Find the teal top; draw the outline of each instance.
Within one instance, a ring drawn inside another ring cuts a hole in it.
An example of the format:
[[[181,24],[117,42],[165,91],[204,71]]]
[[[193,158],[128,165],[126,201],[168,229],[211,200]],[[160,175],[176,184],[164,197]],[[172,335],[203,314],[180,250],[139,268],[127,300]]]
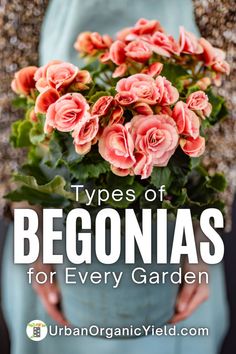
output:
[[[42,29],[40,48],[40,60],[42,65],[53,59],[59,59],[72,62],[78,65],[78,53],[74,50],[73,45],[79,33],[85,31],[95,31],[100,33],[113,35],[122,28],[132,26],[140,18],[155,19],[159,20],[167,32],[178,38],[179,25],[183,25],[187,30],[197,34],[198,30],[194,20],[193,8],[191,0],[117,0],[72,0],[68,1],[62,0],[51,0]]]
[[[209,336],[162,336],[158,337],[152,336],[143,337],[135,339],[106,339],[91,337],[83,337],[49,336],[41,342],[34,342],[28,339],[25,334],[26,324],[31,321],[38,319],[43,321],[48,325],[53,323],[46,313],[39,300],[36,296],[31,286],[27,282],[26,272],[28,267],[24,265],[14,265],[12,260],[13,248],[13,228],[11,224],[8,232],[3,261],[3,274],[2,301],[4,313],[10,333],[11,339],[11,354],[126,354],[218,354],[228,325],[228,317],[223,268],[221,264],[209,267],[210,289],[211,297],[204,303],[187,319],[177,325],[177,333],[182,328],[197,328],[201,327],[209,329]]]

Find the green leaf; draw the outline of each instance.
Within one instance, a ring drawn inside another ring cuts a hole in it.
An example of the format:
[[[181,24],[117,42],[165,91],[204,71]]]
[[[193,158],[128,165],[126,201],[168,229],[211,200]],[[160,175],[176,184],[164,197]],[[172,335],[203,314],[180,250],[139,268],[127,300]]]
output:
[[[194,85],[188,87],[187,94],[188,97],[190,94],[199,90],[199,85],[198,87],[195,83]]]
[[[135,202],[127,200],[126,195],[127,190],[130,189],[134,190],[136,199],[137,200],[144,190],[144,188],[138,181],[134,176],[125,176],[123,177],[115,175],[114,173],[110,171],[107,176],[106,181],[106,187],[110,194],[111,195],[114,190],[114,189],[118,189],[122,191],[123,193],[123,197],[120,201],[116,201],[111,198],[107,201],[107,204],[110,205],[115,208],[120,209],[126,208],[131,204]],[[104,188],[104,186],[101,187]]]
[[[211,115],[207,119],[210,123],[212,125],[216,124],[217,122],[221,120],[227,116],[228,112],[224,98],[220,96],[215,94],[210,88],[206,93],[207,93],[209,100],[212,106],[212,111]]]
[[[183,83],[181,82],[184,78],[185,79],[190,76],[189,75],[188,71],[181,66],[182,65],[178,65],[171,63],[165,63],[163,69],[161,73],[161,75],[166,77],[170,82],[171,80],[172,85],[176,87],[178,90],[182,90],[183,88]]]
[[[117,93],[116,89],[114,88],[116,87],[111,87],[109,91],[110,95],[114,97]]]
[[[164,184],[167,190],[172,182],[171,170],[167,167],[154,167],[151,177],[151,184],[152,184],[157,188],[158,188]]]
[[[86,70],[90,72],[96,71],[97,70],[100,63],[99,62],[96,58],[95,60],[91,61],[83,66],[81,69],[82,70]]]
[[[15,98],[12,101],[12,103],[13,107],[19,109],[19,108],[23,108],[23,109],[27,108],[27,98],[22,96],[19,96]]]
[[[215,175],[210,178],[206,185],[207,187],[211,188],[217,192],[222,192],[226,189],[227,183],[225,178],[223,174],[217,173]]]
[[[173,156],[170,160],[168,164],[168,166],[175,178],[173,178],[175,184],[179,184],[180,183],[184,185],[186,183],[188,175],[191,170],[191,158],[185,154],[183,152],[180,148],[178,148]]]
[[[27,120],[22,120],[24,121],[19,120],[15,122],[14,122],[11,127],[11,132],[10,141],[13,145],[13,146],[17,148],[20,147],[27,147],[31,145],[31,142],[29,137],[31,128],[32,128],[32,123]]]
[[[87,161],[82,161],[81,163],[75,164],[69,167],[72,174],[78,181],[83,182],[89,179],[97,178],[102,174],[103,174],[107,173],[110,169],[110,168],[109,164],[105,161],[99,161],[95,163],[85,162]]]
[[[58,175],[64,178],[65,180],[70,182],[70,174],[68,168],[63,164],[57,167],[51,167],[46,164],[42,162],[37,163],[39,164],[26,164],[21,167],[19,171],[20,174],[29,175],[35,178],[38,184],[42,185],[48,183],[56,176],[54,175]]]
[[[44,154],[42,161],[43,163],[52,168],[56,168],[61,161],[62,163],[63,153],[63,149],[67,149],[65,145],[65,138],[67,138],[67,135],[59,132],[58,131],[54,131],[51,136],[50,142],[48,147],[49,147],[48,151]],[[66,153],[69,154],[68,150]],[[68,137],[72,140],[70,136]],[[68,142],[68,146],[70,145]]]
[[[176,195],[169,195],[169,199],[165,199],[162,203],[162,208],[172,209],[176,209],[184,205],[187,199],[187,192],[186,188],[183,188],[178,190],[178,194]]]
[[[75,151],[75,147],[72,138],[70,137],[67,142],[67,147],[66,151],[63,155],[63,160],[64,158],[69,166],[77,165],[83,160],[84,156],[85,155],[80,155]]]
[[[177,196],[174,196],[172,202],[175,206],[177,208],[183,206],[185,204],[187,197],[187,190],[186,188],[182,188]]]
[[[107,203],[108,204],[114,208],[119,209],[123,209],[129,207],[129,205],[133,203],[126,199],[126,192],[129,188],[130,189],[134,190],[135,195],[137,200],[144,190],[144,187],[139,183],[135,180],[132,185],[126,185],[124,184],[118,185],[117,184],[117,188],[123,192],[123,197],[120,201],[116,201],[112,199],[114,198],[110,198]],[[109,187],[107,188],[110,193],[112,193],[116,187],[116,186],[113,185],[109,190]]]
[[[107,177],[107,181],[108,185],[113,186],[118,186],[123,185],[132,186],[132,185],[134,182],[134,176],[130,176],[130,175],[122,177],[120,176],[115,175],[113,172],[110,172]]]
[[[210,89],[206,92],[210,102],[212,105],[212,115],[215,116],[218,114],[221,108],[223,101],[224,103],[224,98],[213,93],[214,92]]]
[[[25,164],[20,168],[19,173],[25,175],[29,175],[35,178],[38,184],[40,184],[40,185],[48,183],[49,181],[48,179],[43,172],[41,167],[40,164],[34,164],[36,165],[29,164]]]
[[[43,141],[44,141],[45,137],[45,136],[42,125],[41,123],[36,123],[30,131],[29,137],[32,144],[37,145]]]
[[[49,166],[53,167],[55,168],[58,164],[62,157],[62,154],[61,147],[57,140],[53,138],[50,140],[49,147],[49,151],[47,156],[45,156],[44,162]]]
[[[15,202],[26,201],[33,205],[40,205],[47,208],[55,207],[55,208],[59,207],[63,208],[68,206],[70,205],[70,201],[64,197],[53,193],[49,194],[24,186],[21,187],[21,188],[12,192],[11,192],[5,196],[5,198]]]
[[[188,203],[187,207],[191,209],[191,213],[193,218],[195,218],[200,219],[201,213],[207,208],[216,208],[223,212],[224,214],[224,209],[225,205],[224,202],[223,202],[219,200],[215,200],[211,202],[205,203],[206,204],[202,203],[196,202],[189,200]]]
[[[228,109],[226,103],[227,102],[223,102],[220,110],[217,117],[217,121],[221,121],[225,119],[228,115],[229,114]]]
[[[43,159],[43,163],[52,168],[55,168],[63,164],[68,168],[73,167],[74,164],[78,164],[83,158],[83,156],[77,154],[74,145],[73,140],[70,134],[54,131],[51,137],[51,139],[49,144],[49,148]]]
[[[10,141],[14,147],[17,147],[18,133],[18,129],[21,122],[22,121],[18,120],[11,124],[11,128]]]
[[[20,186],[24,186],[33,190],[34,190],[47,194],[57,194],[65,198],[69,199],[74,200],[74,194],[65,190],[64,187],[65,189],[66,182],[63,177],[59,176],[55,176],[49,183],[43,185],[39,185],[34,177],[17,174],[16,174],[12,177],[17,184],[18,182]]]
[[[192,157],[190,161],[191,163],[191,168],[193,169],[197,167],[200,163],[201,159],[200,157]]]

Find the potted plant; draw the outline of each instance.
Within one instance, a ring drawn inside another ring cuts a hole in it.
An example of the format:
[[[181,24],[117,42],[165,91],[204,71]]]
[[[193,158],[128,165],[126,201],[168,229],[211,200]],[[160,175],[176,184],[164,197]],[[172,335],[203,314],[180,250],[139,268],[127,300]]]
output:
[[[164,31],[159,22],[141,19],[133,26],[118,33],[116,38],[89,32],[79,34],[75,46],[88,63],[82,70],[73,64],[54,60],[41,67],[26,67],[16,73],[11,87],[18,95],[14,102],[15,106],[24,109],[25,117],[13,123],[10,140],[14,147],[28,150],[26,163],[12,176],[18,187],[6,196],[13,201],[23,201],[49,208],[64,208],[65,214],[79,205],[95,212],[100,206],[96,197],[88,207],[88,200],[82,190],[78,204],[70,185],[83,185],[92,190],[103,189],[110,192],[102,206],[118,209],[121,216],[125,208],[133,208],[141,219],[142,208],[166,208],[169,214],[174,216],[178,208],[190,208],[193,217],[197,219],[205,208],[211,206],[224,210],[218,194],[224,190],[226,183],[223,174],[210,175],[201,163],[201,157],[204,153],[208,129],[222,121],[227,113],[224,99],[215,93],[211,86],[220,85],[221,77],[230,72],[222,50],[213,47],[203,38],[199,39],[181,27],[178,42]],[[115,290],[111,285],[84,285],[64,286],[61,270],[67,263],[59,267],[59,278],[66,315],[73,324],[87,325],[95,323],[104,326],[125,326],[133,324],[163,324],[172,316],[178,287],[170,283],[157,286],[133,284],[127,276]],[[114,265],[105,265],[93,260],[92,264],[82,264],[77,267],[81,272],[100,271],[117,272],[121,269],[126,275],[135,266],[126,264],[121,260]],[[163,200],[147,201],[144,197],[145,190],[151,189],[157,191],[164,184],[166,192]],[[121,196],[119,200],[109,197],[116,187],[125,194],[129,188],[135,192],[134,201]],[[145,266],[147,271],[169,269],[175,270],[179,265],[158,265],[154,262]],[[173,225],[170,221],[168,242],[172,243]],[[144,267],[140,256],[135,265]]]

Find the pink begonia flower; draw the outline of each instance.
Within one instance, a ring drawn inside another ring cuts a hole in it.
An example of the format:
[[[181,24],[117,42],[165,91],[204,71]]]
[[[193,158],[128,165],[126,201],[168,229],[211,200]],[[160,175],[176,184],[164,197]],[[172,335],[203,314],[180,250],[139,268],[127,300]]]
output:
[[[152,50],[151,50],[149,45],[143,41],[139,40],[137,40],[130,42],[125,48],[125,53],[127,57],[132,59],[137,62],[141,63],[145,63],[152,55]]]
[[[212,111],[212,107],[211,103],[208,102],[207,107],[203,109],[200,113],[201,118],[204,119],[206,118],[204,117],[209,117],[211,115]]]
[[[119,40],[125,42],[128,35],[130,35],[130,34],[132,30],[132,28],[130,27],[126,27],[128,28],[125,28],[121,30],[118,32],[117,32],[116,36],[117,40]]]
[[[178,90],[174,87],[172,85],[165,77],[159,76],[154,80],[151,76],[144,74],[136,74],[126,78],[122,79],[118,82],[116,86],[116,90],[123,95],[125,93],[133,94],[134,96],[133,100],[135,100],[135,96],[142,102],[147,103],[151,105],[159,104],[163,106],[171,105],[177,101],[179,96]]]
[[[126,169],[116,167],[112,165],[111,166],[111,170],[115,175],[123,177],[130,175],[132,172],[133,171],[129,168],[124,168]]]
[[[144,69],[142,71],[143,74],[146,74],[152,77],[154,77],[160,74],[163,68],[163,64],[159,62],[154,62],[156,63],[152,63],[151,65]]]
[[[173,54],[177,54],[178,56],[180,52],[180,48],[178,44],[174,39],[172,36],[169,36],[164,33],[160,32],[155,32],[151,38],[150,41],[151,45],[151,49],[156,53],[162,56],[170,57]]]
[[[136,34],[140,36],[142,35],[151,34],[151,36],[154,32],[159,31],[163,32],[163,29],[158,20],[149,20],[142,18],[136,22],[135,26],[131,29],[132,33]]]
[[[43,78],[44,79],[46,79],[47,73],[48,68],[52,65],[54,65],[62,63],[62,61],[60,60],[52,60],[50,61],[46,64],[43,66],[39,67],[35,73],[34,79],[36,80],[34,81],[38,81]]]
[[[76,78],[75,76],[74,82],[77,83],[87,84],[91,82],[92,80],[92,78],[89,72],[90,71],[84,70],[79,70],[77,73]]]
[[[105,49],[109,48],[112,43],[112,40],[110,36],[106,35],[101,36],[99,33],[95,32],[84,32],[80,34],[79,35],[74,44],[74,48],[79,52],[93,55],[94,54],[99,50]]]
[[[166,115],[153,115],[151,116],[135,116],[128,125],[128,128],[133,138],[136,150],[144,152],[147,154],[152,156],[153,164],[156,166],[166,166],[170,158],[174,153],[178,144],[179,140],[179,136],[176,124],[174,120],[170,117]]]
[[[194,139],[191,137],[189,137],[185,139],[180,139],[180,145],[185,154],[189,155],[191,157],[198,157],[202,155],[204,153],[205,149],[205,138],[204,138],[200,136],[195,139]]]
[[[35,85],[36,83],[34,77],[35,73],[38,69],[37,67],[33,66],[29,66],[20,70],[14,74],[14,78],[11,84],[12,89],[15,93],[25,95],[25,96],[29,95],[31,90],[35,89]]]
[[[133,167],[133,171],[135,175],[140,175],[142,179],[144,179],[148,178],[151,174],[153,169],[153,165],[152,156],[142,151],[139,151],[135,152],[135,157],[136,161]]]
[[[101,116],[106,115],[114,104],[114,98],[111,96],[102,96],[96,101],[92,108],[92,114],[95,115]]]
[[[177,89],[173,86],[172,86],[171,82],[166,79],[166,78],[162,76],[158,76],[156,79],[156,88],[157,86],[159,93],[160,91],[160,96],[157,102],[159,104],[163,106],[166,106],[174,104],[178,99],[179,97],[179,93]]]
[[[126,127],[121,124],[113,124],[113,125],[106,127],[103,132],[99,140],[99,152],[104,159],[117,168],[126,169],[132,167],[135,162],[134,151],[134,144],[131,136]]]
[[[219,61],[221,60],[217,61],[212,65],[212,69],[217,72],[228,75],[230,74],[230,66],[225,60]]]
[[[138,96],[136,96],[133,92],[125,91],[120,91],[122,92],[118,92],[115,97],[116,102],[123,106],[128,106],[134,103],[138,100]]]
[[[76,125],[80,123],[84,123],[87,119],[87,113],[89,106],[85,98],[79,93],[69,93],[59,98],[55,103],[50,105],[47,111],[46,116],[45,129],[47,133],[52,128],[64,132],[69,132],[75,129]]]
[[[51,87],[59,90],[70,85],[76,78],[76,77],[79,72],[79,68],[74,65],[70,63],[58,61],[56,60],[50,62],[44,66],[38,69],[36,73],[35,72],[36,87],[40,92],[44,91],[46,88]]]
[[[148,116],[149,115],[153,115],[153,112],[151,108],[147,103],[143,102],[138,102],[134,104],[133,108],[139,116],[140,115],[144,115]]]
[[[128,66],[127,68],[127,64],[124,63],[124,64],[119,65],[114,71],[112,75],[113,78],[117,78],[120,77],[125,76]]]
[[[77,38],[75,43],[74,44],[74,48],[78,51],[82,53],[92,54],[94,52],[95,48],[91,38],[91,32],[82,32],[84,33],[80,33]]]
[[[116,124],[118,123],[123,124],[124,120],[124,115],[123,117],[124,109],[120,106],[115,107],[112,111],[111,116],[110,114],[108,125]]]
[[[116,90],[120,93],[127,92],[131,94],[132,94],[143,102],[150,104],[156,104],[158,99],[159,99],[160,93],[156,86],[155,80],[150,76],[145,74],[136,74],[126,78],[122,79],[117,83]]]
[[[91,149],[92,143],[98,132],[99,128],[99,120],[98,116],[93,116],[87,115],[87,120],[83,123],[76,126],[74,132],[73,130],[72,136],[74,139],[75,149],[78,154],[83,155],[88,153]]]
[[[205,91],[206,89],[207,91],[208,86],[211,85],[211,79],[208,77],[204,77],[200,79],[196,82],[196,84],[200,89],[201,90]]]
[[[75,65],[69,63],[63,62],[63,63],[52,65],[47,69],[46,79],[49,86],[54,87],[52,88],[60,89],[61,87],[65,87],[72,83],[72,82],[78,74],[79,70]]]
[[[202,110],[206,108],[207,108],[208,102],[208,96],[202,91],[195,91],[189,95],[186,101],[188,108],[194,110]]]
[[[205,117],[209,117],[212,111],[212,106],[209,101],[208,98],[208,96],[202,91],[196,91],[189,95],[189,96],[187,99],[186,103],[189,109],[196,111],[201,118],[204,119]]]
[[[179,40],[180,52],[188,54],[199,54],[203,53],[203,48],[200,41],[193,33],[189,32],[187,32],[181,25],[180,30],[180,36]]]
[[[118,41],[113,42],[110,48],[109,52],[110,56],[110,60],[117,65],[121,65],[121,64],[125,63],[126,58],[125,49],[126,45],[122,41],[116,40]]]
[[[102,35],[98,34],[100,33],[94,32],[92,33],[91,34],[91,39],[93,43],[97,50],[98,49],[104,49],[109,48],[112,43],[112,38],[108,35],[106,34]]]
[[[35,106],[35,113],[46,113],[50,105],[57,101],[60,97],[60,96],[57,90],[53,88],[47,88],[39,94],[36,99]]]
[[[193,137],[194,139],[198,137],[199,135],[200,123],[199,118],[193,111],[188,108],[187,104],[181,101],[177,102],[174,108],[172,113],[172,117],[175,121],[177,125],[179,135],[180,134],[181,134]]]
[[[39,92],[41,92],[45,90],[49,86],[46,77],[47,79],[47,71],[50,66],[63,63],[59,60],[52,60],[43,66],[39,67],[35,73],[34,78],[36,82],[36,87]]]
[[[200,37],[199,42],[203,49],[203,54],[202,52],[201,57],[204,61],[205,65],[210,66],[216,62],[217,61],[223,61],[225,58],[225,52],[218,48],[213,47],[210,43],[210,42],[205,39],[205,38],[201,38]]]
[[[99,56],[99,60],[103,63],[105,63],[110,60],[110,55],[109,51],[107,51],[105,52],[100,54]]]

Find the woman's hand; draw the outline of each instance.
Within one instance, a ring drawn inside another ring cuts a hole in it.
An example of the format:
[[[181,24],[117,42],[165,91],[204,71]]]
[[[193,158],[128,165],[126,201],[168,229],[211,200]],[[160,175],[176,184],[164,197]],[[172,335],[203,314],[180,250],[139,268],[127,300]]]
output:
[[[181,288],[177,297],[175,309],[176,311],[172,318],[169,322],[174,324],[178,322],[182,321],[190,316],[202,303],[208,299],[209,295],[209,288],[208,284],[204,283],[200,284],[196,282],[192,284],[184,283]],[[184,267],[184,273],[188,272],[192,272],[196,274],[196,279],[198,279],[198,273],[201,271],[207,271],[207,266],[203,263],[191,265],[185,262]]]
[[[44,284],[39,284],[35,281],[33,281],[33,288],[39,297],[46,311],[51,318],[60,325],[69,325],[63,314],[60,308],[60,304],[61,296],[59,288],[56,282],[50,283],[49,281]],[[38,213],[39,217],[39,237],[42,238],[42,211],[41,207],[37,206],[32,206],[25,202],[19,203],[12,203],[12,211],[13,213],[15,208],[30,208],[34,210]],[[50,274],[53,270],[52,265],[44,264],[39,261],[34,264],[34,268],[38,271],[43,271],[48,275],[46,279],[50,279]]]
[[[192,284],[183,283],[176,300],[175,313],[171,319],[169,323],[176,323],[182,321],[190,316],[202,303],[208,299],[209,295],[209,285],[204,282],[200,284],[196,282]],[[186,259],[183,266],[184,273],[191,272],[195,273],[197,280],[199,272],[208,272],[208,266],[202,260],[199,253],[198,255],[199,259],[199,263],[195,264],[189,264]],[[195,241],[198,246],[201,241],[205,241],[205,236],[202,232],[197,221],[194,225],[195,233]]]
[[[65,318],[61,310],[60,305],[61,296],[59,288],[56,282],[53,283],[47,282],[44,284],[39,284],[34,281],[33,284],[33,288],[39,297],[46,311],[51,318],[60,325],[64,326],[65,325],[69,325],[68,321]],[[34,265],[34,266],[37,271],[42,271],[48,274],[48,278],[49,280],[49,275],[53,270],[53,269],[52,265],[47,265],[40,263],[38,263]]]

